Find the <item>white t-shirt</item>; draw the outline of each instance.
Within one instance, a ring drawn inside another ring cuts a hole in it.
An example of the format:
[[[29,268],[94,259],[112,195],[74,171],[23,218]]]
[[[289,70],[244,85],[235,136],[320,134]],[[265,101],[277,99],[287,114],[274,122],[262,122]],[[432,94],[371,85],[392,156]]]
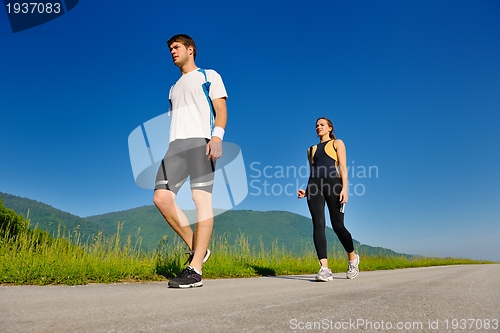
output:
[[[177,82],[170,88],[169,98],[171,105],[169,112],[171,116],[170,137],[170,142],[177,139],[196,138],[206,138],[211,139],[214,122],[214,112],[211,100],[228,97],[221,77],[215,70],[207,70],[197,69],[181,76]],[[209,85],[208,92],[205,86]],[[203,73],[204,70],[207,76]]]

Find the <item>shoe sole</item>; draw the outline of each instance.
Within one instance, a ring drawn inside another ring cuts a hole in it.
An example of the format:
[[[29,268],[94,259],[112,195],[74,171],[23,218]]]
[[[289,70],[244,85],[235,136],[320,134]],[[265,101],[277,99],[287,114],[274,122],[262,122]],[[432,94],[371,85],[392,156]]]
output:
[[[172,284],[169,283],[169,287],[172,288],[179,288],[184,289],[197,287],[201,287],[203,286],[203,282],[201,281],[199,282],[198,282],[186,285]]]
[[[316,281],[320,282],[324,282],[333,281],[333,277],[331,277],[324,279],[316,277]]]
[[[204,256],[202,263],[203,261],[203,264],[207,262],[211,255],[211,251],[208,249],[207,249],[205,257]]]
[[[206,252],[206,253],[202,261],[203,264],[205,264],[208,259],[209,259],[211,255],[211,252],[208,248]],[[187,264],[191,264],[192,260],[192,258],[190,257],[191,259],[187,259],[189,260],[185,263]]]

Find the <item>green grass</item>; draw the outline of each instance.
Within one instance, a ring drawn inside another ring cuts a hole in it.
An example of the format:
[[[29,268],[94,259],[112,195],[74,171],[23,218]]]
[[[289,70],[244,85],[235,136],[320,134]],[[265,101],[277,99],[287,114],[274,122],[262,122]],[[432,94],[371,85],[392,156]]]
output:
[[[121,224],[118,224],[118,229],[115,235],[107,238],[100,234],[86,240],[81,240],[78,230],[69,233],[59,230],[55,237],[37,229],[15,235],[3,234],[0,238],[0,284],[25,284],[38,285],[59,284],[72,285],[92,283],[105,283],[129,281],[161,281],[175,276],[184,268],[187,248],[177,236],[172,239],[165,237],[158,245],[158,249],[152,253],[147,253],[141,250],[141,238],[139,234],[128,236],[124,242],[120,241]],[[288,251],[276,241],[270,248],[264,248],[262,240],[259,247],[249,245],[248,238],[241,233],[234,243],[230,243],[225,235],[213,237],[211,244],[212,256],[203,269],[204,278],[217,278],[250,277],[272,275],[315,274],[318,269],[318,261],[314,249],[310,243],[303,244],[303,254],[298,256]],[[360,266],[361,271],[381,270],[442,265],[471,264],[482,264],[491,262],[466,259],[448,258],[435,258],[404,256],[368,256],[361,253],[362,260]],[[344,272],[347,267],[347,257],[345,252],[329,253],[329,265],[333,272]]]
[[[274,275],[316,274],[319,268],[317,256],[313,246],[309,243],[305,244],[303,253],[299,257],[279,245],[277,241],[272,245],[271,249],[264,249],[262,243],[259,249],[251,248],[243,234],[234,244],[224,244],[224,237],[212,242],[213,256],[204,267],[204,277],[211,278]],[[401,255],[395,256],[377,256],[367,255],[361,250],[355,249],[361,255],[360,271],[386,270],[404,268],[465,264],[484,264],[492,262],[459,258],[433,258]],[[329,252],[329,268],[334,272],[345,272],[347,268],[347,255],[345,251]]]
[[[80,240],[78,232],[53,238],[47,233],[36,230],[12,236],[6,235],[0,238],[0,283],[15,284],[34,284],[38,285],[53,284],[63,284],[72,285],[99,282],[105,283],[132,280],[140,281],[145,280],[161,280],[160,276],[154,273],[154,261],[152,257],[137,249],[141,245],[132,243],[129,236],[123,247],[119,247],[119,231],[113,237],[105,238],[100,234],[84,243]]]

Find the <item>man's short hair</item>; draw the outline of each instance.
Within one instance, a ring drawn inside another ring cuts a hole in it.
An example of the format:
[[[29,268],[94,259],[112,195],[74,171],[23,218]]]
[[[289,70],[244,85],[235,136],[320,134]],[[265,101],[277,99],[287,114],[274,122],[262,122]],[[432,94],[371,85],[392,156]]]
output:
[[[187,48],[191,46],[193,47],[193,55],[195,60],[196,58],[196,45],[194,41],[189,35],[185,34],[177,34],[173,36],[167,41],[168,48],[169,47],[175,42],[181,43],[182,44]]]

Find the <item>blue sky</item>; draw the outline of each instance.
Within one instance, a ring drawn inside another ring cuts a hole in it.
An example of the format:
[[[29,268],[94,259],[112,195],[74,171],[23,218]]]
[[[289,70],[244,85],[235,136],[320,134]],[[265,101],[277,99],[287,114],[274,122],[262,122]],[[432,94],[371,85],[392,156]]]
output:
[[[346,142],[352,189],[346,212],[346,226],[359,242],[407,253],[500,260],[500,192],[499,159],[497,137],[500,115],[500,3],[496,1],[399,1],[263,2],[190,2],[189,8],[167,2],[111,2],[81,1],[72,11],[48,23],[13,34],[5,11],[0,10],[0,115],[0,191],[31,198],[83,217],[152,204],[152,192],[134,184],[127,144],[128,135],[138,126],[168,110],[168,90],[181,74],[171,61],[165,41],[175,33],[187,33],[195,39],[198,49],[197,66],[215,69],[222,75],[228,92],[228,123],[225,140],[240,146],[247,170],[250,194],[236,209],[285,210],[309,216],[306,202],[284,192],[286,184],[305,184],[307,175],[279,174],[280,169],[297,170],[306,165],[306,149],[317,141],[314,128],[317,117],[326,116],[333,120],[337,136]],[[265,195],[264,180],[270,185]]]

